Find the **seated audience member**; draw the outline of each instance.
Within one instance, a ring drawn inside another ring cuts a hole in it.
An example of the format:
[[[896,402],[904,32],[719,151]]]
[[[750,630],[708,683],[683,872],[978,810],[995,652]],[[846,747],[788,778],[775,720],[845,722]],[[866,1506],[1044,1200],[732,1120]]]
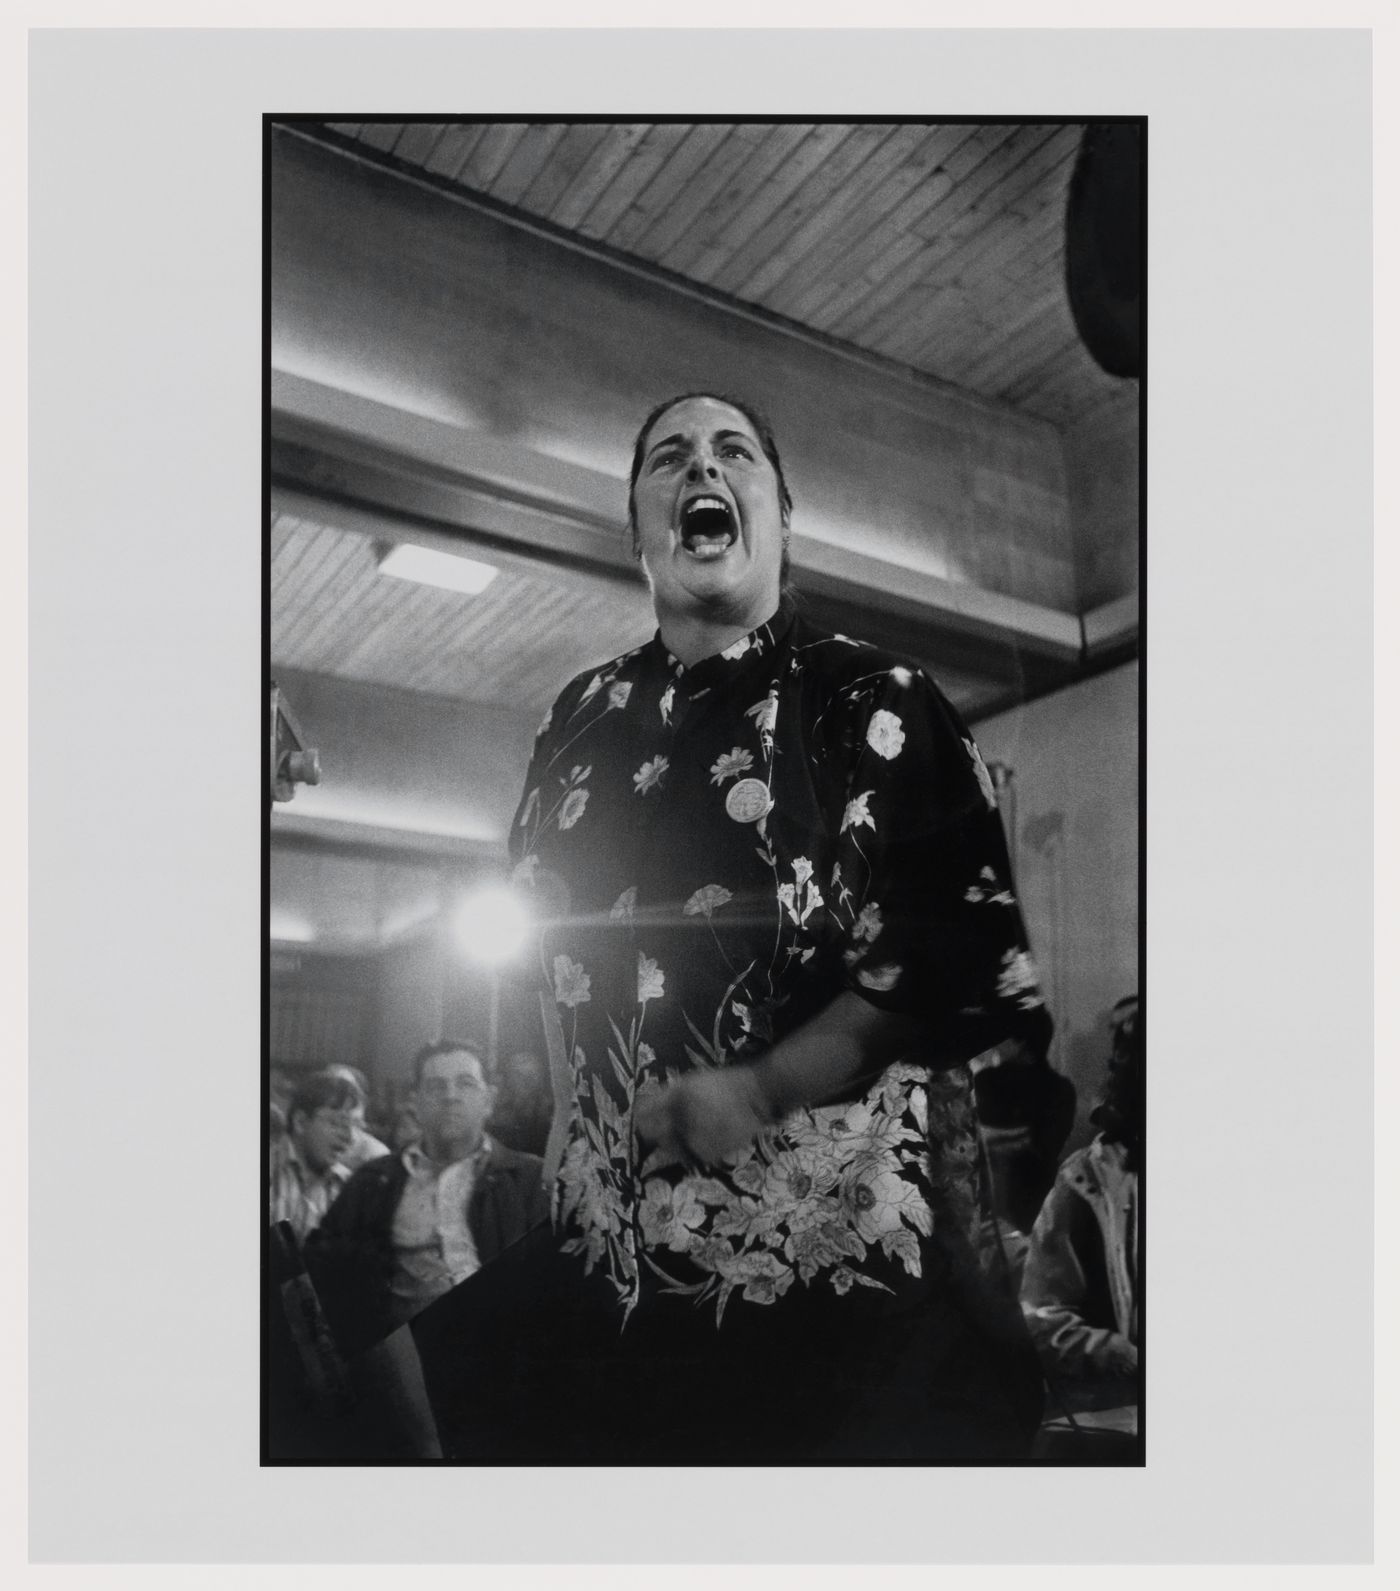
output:
[[[392,1147],[391,1152],[398,1153],[421,1139],[421,1127],[411,1101],[406,1101],[398,1108],[391,1133]]]
[[[362,1104],[355,1113],[354,1124],[354,1134],[350,1147],[341,1158],[341,1163],[348,1171],[353,1172],[370,1161],[382,1157],[390,1152],[389,1146],[370,1133],[365,1126],[366,1106]],[[368,1100],[368,1082],[363,1072],[347,1065],[334,1065],[329,1070],[352,1081],[359,1090],[363,1099]]]
[[[496,1097],[476,1046],[449,1040],[426,1046],[415,1059],[413,1103],[422,1138],[359,1169],[308,1247],[308,1264],[342,1349],[352,1353],[377,1341],[481,1268],[548,1215],[540,1158],[497,1145],[484,1131]]]
[[[322,1070],[309,1075],[295,1085],[285,1108],[286,1132],[273,1138],[270,1149],[270,1222],[288,1221],[298,1239],[303,1241],[324,1217],[351,1175],[342,1161],[353,1140],[355,1114],[363,1111],[364,1097],[356,1082],[332,1070]]]
[[[508,1056],[500,1068],[497,1098],[490,1124],[493,1134],[499,1142],[528,1153],[543,1155],[552,1119],[553,1103],[549,1077],[545,1063],[537,1054],[521,1050]]]
[[[269,1103],[271,1119],[281,1124],[278,1130],[285,1131],[288,1104],[296,1085],[296,1079],[282,1066],[274,1065],[269,1068]]]
[[[1032,1230],[1021,1290],[1022,1309],[1046,1366],[1081,1406],[1135,1403],[1138,1362],[1138,1170],[1143,1054],[1136,996],[1118,1002],[1112,1014],[1112,1051],[1104,1093],[1090,1118],[1101,1130],[1091,1143],[1065,1160]]]
[[[1030,1231],[1055,1177],[1059,1155],[1073,1125],[1076,1095],[1072,1082],[1048,1063],[1048,1048],[1053,1029],[1049,1021],[1033,1040],[1012,1039],[972,1063],[974,1100],[984,1160],[986,1214],[979,1237],[984,1266],[993,1274],[1008,1268],[1011,1292],[1018,1293]]]

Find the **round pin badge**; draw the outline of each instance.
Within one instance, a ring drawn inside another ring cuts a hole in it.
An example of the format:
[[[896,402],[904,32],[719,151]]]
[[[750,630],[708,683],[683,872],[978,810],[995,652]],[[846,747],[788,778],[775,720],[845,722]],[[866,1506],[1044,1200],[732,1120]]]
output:
[[[739,823],[754,823],[763,818],[771,808],[772,803],[766,784],[757,778],[749,777],[739,781],[729,790],[725,803],[726,811],[730,818]]]

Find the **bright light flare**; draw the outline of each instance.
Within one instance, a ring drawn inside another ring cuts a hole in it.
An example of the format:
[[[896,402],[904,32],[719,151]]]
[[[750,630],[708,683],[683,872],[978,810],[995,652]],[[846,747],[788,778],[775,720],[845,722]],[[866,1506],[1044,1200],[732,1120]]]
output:
[[[457,943],[463,952],[475,960],[491,965],[498,965],[512,959],[525,944],[530,924],[529,915],[518,896],[506,887],[496,886],[481,890],[465,898],[453,912],[453,927]]]
[[[493,581],[499,571],[494,566],[472,559],[408,543],[400,543],[384,556],[378,566],[381,573],[471,595],[479,594]]]

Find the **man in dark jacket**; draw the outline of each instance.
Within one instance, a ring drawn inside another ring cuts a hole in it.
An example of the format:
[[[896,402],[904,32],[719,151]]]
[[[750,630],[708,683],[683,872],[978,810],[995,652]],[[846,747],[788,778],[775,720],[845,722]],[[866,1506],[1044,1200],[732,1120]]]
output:
[[[307,1264],[342,1351],[353,1354],[379,1340],[488,1263],[549,1214],[540,1158],[498,1145],[485,1132],[496,1095],[477,1047],[446,1039],[421,1049],[414,1061],[414,1105],[422,1130],[421,1141],[364,1165],[353,1176],[307,1246]]]

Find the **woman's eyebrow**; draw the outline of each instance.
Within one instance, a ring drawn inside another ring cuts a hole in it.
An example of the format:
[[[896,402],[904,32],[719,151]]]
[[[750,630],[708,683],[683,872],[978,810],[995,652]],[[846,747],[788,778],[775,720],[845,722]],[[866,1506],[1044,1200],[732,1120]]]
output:
[[[682,444],[685,440],[683,436],[678,433],[664,438],[648,447],[647,452],[648,457],[658,449],[671,445]]]
[[[753,438],[741,430],[726,428],[714,432],[710,439],[712,443],[717,443],[730,439],[737,439],[750,446],[757,446]],[[650,457],[654,452],[671,445],[685,445],[687,438],[678,432],[649,445],[645,456]]]

